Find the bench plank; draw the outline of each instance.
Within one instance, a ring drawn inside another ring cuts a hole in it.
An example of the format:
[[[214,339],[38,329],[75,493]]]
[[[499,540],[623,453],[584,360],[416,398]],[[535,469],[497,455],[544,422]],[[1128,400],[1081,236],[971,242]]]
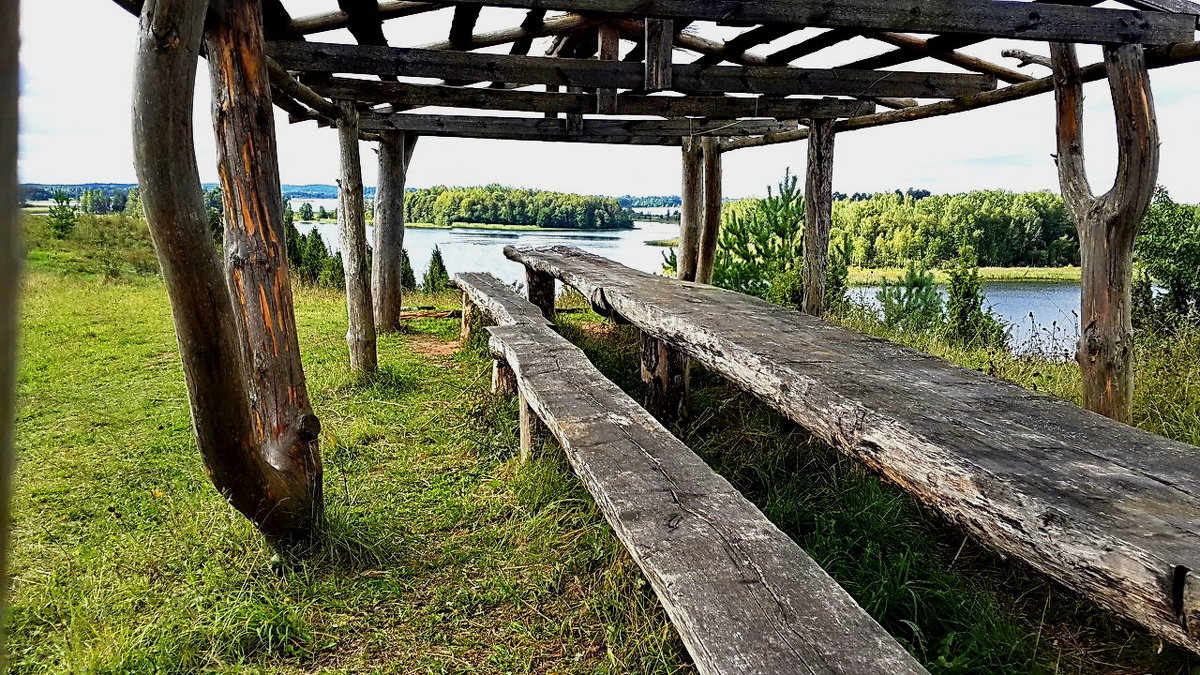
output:
[[[499,325],[511,325],[525,323],[549,325],[549,321],[545,318],[540,309],[515,293],[513,289],[493,275],[486,273],[463,273],[454,275],[453,284],[465,293],[473,304],[488,315]]]
[[[521,392],[558,441],[614,531],[646,575],[702,674],[838,673],[859,675],[921,673],[927,672],[790,538],[775,527],[759,510],[591,364],[583,352],[543,323],[491,327],[491,349],[513,367]]]
[[[1129,427],[1077,407],[884,340],[873,338],[735,292],[648,275],[570,247],[505,249],[509,258],[556,277],[586,295],[597,309],[618,316],[705,364],[934,508],[997,551],[1020,558],[1065,585],[1175,643],[1200,652],[1200,449]]]

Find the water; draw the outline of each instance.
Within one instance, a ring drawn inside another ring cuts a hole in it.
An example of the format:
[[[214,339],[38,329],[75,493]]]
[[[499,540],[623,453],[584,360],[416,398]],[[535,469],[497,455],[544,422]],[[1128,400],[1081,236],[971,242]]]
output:
[[[1041,354],[1054,355],[1073,353],[1079,335],[1078,317],[1081,301],[1081,291],[1078,283],[1049,282],[984,282],[985,305],[1011,327],[1009,345],[1018,352],[1036,351]],[[880,288],[871,286],[850,288],[850,298],[874,307],[880,306],[875,296]],[[945,287],[940,290],[945,295]]]
[[[678,236],[678,223],[638,222],[633,230],[592,231],[508,231],[461,227],[450,229],[408,228],[405,234],[405,243],[418,279],[427,267],[434,245],[440,248],[449,272],[489,272],[510,283],[524,280],[524,267],[503,257],[505,245],[525,246],[571,245],[606,257],[638,270],[651,273],[661,273],[665,248],[647,245],[646,241],[672,239]],[[1017,350],[1061,355],[1073,351],[1078,335],[1077,313],[1080,305],[1080,286],[1075,283],[1012,282],[985,282],[986,305],[1011,327],[1010,345]],[[853,299],[875,306],[878,287],[854,287],[849,290]],[[331,249],[338,249],[338,230],[335,224],[327,223],[316,226]],[[302,232],[308,233],[312,224],[297,224]]]

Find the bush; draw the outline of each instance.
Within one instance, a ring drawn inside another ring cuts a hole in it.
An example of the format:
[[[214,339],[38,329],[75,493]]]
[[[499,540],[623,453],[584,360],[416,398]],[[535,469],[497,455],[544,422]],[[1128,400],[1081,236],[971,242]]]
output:
[[[885,280],[882,288],[876,296],[882,306],[884,322],[888,327],[914,331],[924,330],[940,325],[943,321],[942,300],[934,277],[927,269],[914,263],[910,263],[900,281],[892,283]]]
[[[48,223],[51,231],[57,239],[64,239],[71,234],[77,223],[77,215],[75,206],[71,204],[71,199],[68,194],[60,190],[55,192],[54,197],[55,204],[49,208]]]
[[[842,233],[841,237],[835,237],[831,244],[828,271],[826,280],[825,303],[827,308],[834,309],[842,307],[847,301],[847,293],[849,286],[849,270],[854,250],[852,239],[848,234]]]
[[[805,291],[803,277],[800,271],[792,269],[779,274],[771,280],[769,287],[765,295],[766,300],[775,304],[799,310],[803,305]]]
[[[1007,331],[1003,323],[991,312],[983,307],[985,298],[978,271],[977,257],[972,247],[964,246],[960,250],[954,265],[949,272],[948,296],[946,303],[946,336],[950,342],[964,346],[974,346],[988,348],[1001,348],[1007,343]]]
[[[417,284],[414,271],[412,267],[410,258],[407,250],[402,248],[401,255],[401,289],[407,291],[413,291],[417,289]]]
[[[714,267],[713,284],[720,287],[765,298],[774,280],[787,281],[785,273],[799,270],[803,256],[804,201],[802,192],[797,186],[798,178],[787,172],[778,186],[777,194],[768,189],[768,198],[760,200],[748,200],[727,205],[724,210]]]
[[[439,247],[434,246],[429,266],[423,278],[423,291],[430,293],[435,293],[447,290],[450,286],[450,278]]]
[[[1135,255],[1143,273],[1142,308],[1134,310],[1144,317],[1151,317],[1163,327],[1200,321],[1200,218],[1195,207],[1175,203],[1164,188],[1159,188],[1144,220],[1135,245]],[[1155,283],[1165,290],[1161,298],[1156,298],[1152,287]]]

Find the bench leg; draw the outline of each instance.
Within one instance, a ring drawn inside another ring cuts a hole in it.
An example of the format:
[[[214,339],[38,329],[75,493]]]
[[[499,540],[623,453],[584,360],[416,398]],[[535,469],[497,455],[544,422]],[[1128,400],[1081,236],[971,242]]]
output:
[[[523,393],[519,398],[519,415],[520,457],[521,463],[526,463],[533,457],[533,447],[548,435],[548,431],[541,420],[529,405]]]
[[[556,281],[552,275],[526,267],[526,275],[527,295],[530,302],[541,309],[544,316],[549,320],[553,321],[555,317]]]
[[[665,422],[674,422],[686,417],[688,413],[688,403],[690,396],[690,362],[685,356],[665,342],[646,333],[642,333],[641,350],[641,375],[647,391],[645,408],[654,416]]]
[[[493,361],[492,380],[492,393],[496,395],[511,396],[517,394],[517,383],[515,374],[509,365],[503,361],[497,359]]]
[[[480,313],[470,299],[468,295],[463,292],[460,339],[463,344],[468,343],[480,326]]]

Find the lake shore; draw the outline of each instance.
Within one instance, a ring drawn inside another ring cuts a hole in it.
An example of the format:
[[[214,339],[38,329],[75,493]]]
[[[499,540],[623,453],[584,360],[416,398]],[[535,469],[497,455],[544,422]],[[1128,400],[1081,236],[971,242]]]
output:
[[[979,276],[982,281],[1077,283],[1081,281],[1081,268],[1077,267],[979,267]],[[849,283],[856,286],[871,286],[880,285],[885,281],[897,281],[904,276],[904,268],[861,268],[851,267]],[[949,274],[947,270],[935,269],[931,271],[939,284],[949,283]]]

